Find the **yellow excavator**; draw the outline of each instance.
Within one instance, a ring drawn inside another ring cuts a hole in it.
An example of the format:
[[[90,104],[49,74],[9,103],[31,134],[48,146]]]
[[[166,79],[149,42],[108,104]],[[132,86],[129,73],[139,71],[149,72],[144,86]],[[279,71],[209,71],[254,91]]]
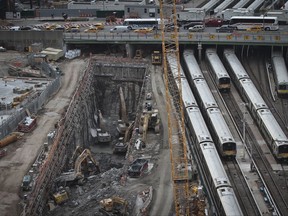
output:
[[[147,132],[150,128],[150,130],[154,130],[155,133],[159,133],[160,129],[160,120],[158,116],[158,110],[156,109],[149,111],[144,111],[141,117],[140,122],[139,133],[142,134],[142,140],[146,145]]]
[[[114,196],[111,198],[104,199],[100,201],[100,204],[102,207],[99,211],[105,215],[110,216],[126,216],[127,214],[128,202],[124,199],[120,197],[116,196]]]
[[[71,171],[62,173],[56,180],[56,182],[63,183],[73,183],[82,184],[84,179],[84,175],[82,172],[83,169],[84,173],[89,175],[93,173],[99,173],[100,171],[99,165],[95,160],[92,155],[90,150],[88,149],[84,149],[82,153],[78,156],[74,164],[74,169]]]
[[[120,137],[118,141],[115,145],[113,151],[113,153],[126,153],[128,148],[129,141],[131,137],[134,125],[134,122],[132,122],[126,130],[125,132],[125,136],[124,137]]]

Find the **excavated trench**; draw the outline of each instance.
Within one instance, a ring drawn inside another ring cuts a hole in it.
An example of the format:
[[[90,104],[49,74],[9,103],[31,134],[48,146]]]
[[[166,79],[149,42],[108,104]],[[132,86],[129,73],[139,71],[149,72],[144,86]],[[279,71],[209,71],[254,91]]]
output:
[[[137,112],[142,109],[140,101],[143,96],[144,80],[147,68],[147,64],[142,62],[136,62],[133,60],[127,61],[127,59],[118,58],[108,62],[103,59],[93,59],[79,83],[78,87],[71,103],[65,110],[65,115],[59,123],[57,127],[57,135],[50,151],[51,159],[47,164],[47,168],[52,173],[48,174],[44,167],[32,193],[31,198],[26,207],[26,213],[33,215],[70,215],[66,210],[57,208],[51,211],[47,204],[52,197],[53,193],[57,190],[57,186],[54,181],[61,173],[70,170],[69,161],[77,146],[90,149],[94,158],[99,164],[101,173],[111,170],[120,168],[124,165],[125,159],[125,155],[117,155],[113,154],[113,147],[118,140],[117,122],[121,117],[121,110],[119,89],[122,88],[125,100],[127,116],[130,122],[135,120]],[[92,182],[88,180],[87,188],[83,190],[89,190],[99,187],[102,189],[114,180],[119,180],[119,171],[115,171],[113,175],[104,179],[102,174],[94,179],[100,184],[93,186]],[[97,132],[100,129],[111,134],[112,142],[104,143],[98,143]],[[70,194],[70,200],[73,200],[73,196],[78,196],[80,192],[78,187],[73,188],[68,188],[69,192],[77,190]],[[74,208],[76,204],[70,201],[67,205]]]

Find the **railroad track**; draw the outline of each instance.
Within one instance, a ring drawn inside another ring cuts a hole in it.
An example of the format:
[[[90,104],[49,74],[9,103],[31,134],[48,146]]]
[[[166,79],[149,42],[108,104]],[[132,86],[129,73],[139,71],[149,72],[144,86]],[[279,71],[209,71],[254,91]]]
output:
[[[224,166],[228,176],[233,186],[236,190],[234,190],[237,196],[239,203],[242,207],[242,212],[243,210],[244,215],[260,215],[257,205],[254,199],[251,194],[251,192],[243,174],[236,159],[226,160],[221,159]],[[224,93],[221,95],[216,86],[216,84],[211,75],[210,68],[204,63],[206,62],[201,62],[201,68],[208,84],[219,106],[223,112],[231,113],[231,109],[227,110],[227,105],[225,100],[223,99],[223,95],[225,95],[229,96],[229,93]],[[242,121],[242,116],[236,120]],[[237,131],[240,129],[234,129]],[[230,119],[230,121],[234,121]],[[241,112],[241,110],[238,111]],[[226,120],[227,123],[227,119]]]
[[[240,169],[236,159],[234,159],[230,161],[223,161],[223,166],[224,166],[228,176],[229,176],[230,181],[236,186],[237,190],[234,191],[237,196],[242,198],[238,201],[241,201],[241,205],[246,207],[242,210],[244,215],[250,215],[248,216],[255,215],[260,215],[260,214],[253,198],[252,198],[250,189],[247,187],[247,183],[243,174]]]
[[[246,143],[250,143],[247,146],[250,152],[250,154],[255,165],[255,169],[259,174],[259,175],[262,180],[262,187],[267,188],[267,192],[268,196],[271,195],[271,201],[272,205],[271,206],[271,211],[274,205],[278,210],[278,215],[287,215],[288,203],[287,204],[288,198],[287,187],[285,177],[280,177],[278,173],[273,172],[271,166],[262,151],[260,146],[257,143],[257,141],[249,125],[247,125],[246,130]],[[239,129],[243,130],[242,113],[233,97],[229,94],[221,94],[224,100],[231,113],[233,113],[233,118]]]

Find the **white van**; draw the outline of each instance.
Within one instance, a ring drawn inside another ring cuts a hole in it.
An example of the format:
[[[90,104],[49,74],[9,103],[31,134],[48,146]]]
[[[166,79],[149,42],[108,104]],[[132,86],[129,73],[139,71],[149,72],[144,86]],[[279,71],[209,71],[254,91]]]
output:
[[[119,33],[128,32],[133,29],[129,26],[115,26],[114,28],[110,29],[110,32],[113,33]]]

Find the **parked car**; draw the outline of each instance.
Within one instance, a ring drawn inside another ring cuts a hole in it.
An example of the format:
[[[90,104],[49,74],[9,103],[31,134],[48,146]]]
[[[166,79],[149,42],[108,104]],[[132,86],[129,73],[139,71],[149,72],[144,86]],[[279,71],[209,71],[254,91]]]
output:
[[[189,27],[188,30],[190,32],[203,32],[205,28],[204,25],[196,25],[192,27]]]
[[[224,23],[223,24],[223,19],[215,18],[207,18],[209,19],[205,19],[204,22],[206,27],[219,27],[223,25]]]
[[[203,25],[203,23],[201,22],[192,22],[188,23],[184,25],[183,26],[184,29],[189,29],[189,27],[192,27],[196,25]]]
[[[236,26],[227,25],[223,25],[221,26],[216,28],[216,32],[225,32],[228,33],[226,32],[230,33],[238,29],[237,28]]]
[[[145,27],[143,28],[141,28],[134,30],[134,32],[139,33],[143,33],[144,34],[149,33],[153,31],[153,28],[149,28]]]

